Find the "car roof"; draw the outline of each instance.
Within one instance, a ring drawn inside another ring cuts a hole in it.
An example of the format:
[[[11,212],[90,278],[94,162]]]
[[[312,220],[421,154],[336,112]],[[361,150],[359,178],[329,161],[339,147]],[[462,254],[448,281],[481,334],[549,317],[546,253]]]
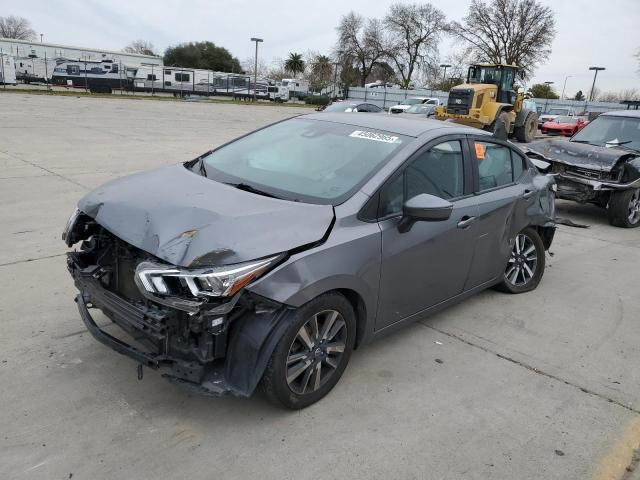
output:
[[[613,111],[602,113],[601,116],[618,116],[625,117],[640,118],[640,110],[615,110],[617,111]]]
[[[347,113],[337,112],[325,112],[305,115],[297,117],[343,124],[357,127],[374,129],[407,136],[416,137],[433,130],[442,129],[447,131],[441,134],[483,134],[490,135],[490,133],[477,129],[460,125],[454,123],[428,119],[411,115],[404,116],[400,115],[377,114],[367,115],[352,115]]]

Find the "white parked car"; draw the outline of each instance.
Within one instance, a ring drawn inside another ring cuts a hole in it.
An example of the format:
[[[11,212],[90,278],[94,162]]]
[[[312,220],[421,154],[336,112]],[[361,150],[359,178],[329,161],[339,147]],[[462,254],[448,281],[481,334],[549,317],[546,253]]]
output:
[[[442,104],[438,98],[426,97],[409,97],[399,104],[389,108],[389,113],[392,114],[403,113],[413,105],[422,104],[432,104],[436,106]]]
[[[559,107],[550,109],[547,113],[541,114],[538,119],[538,127],[540,128],[545,122],[550,121],[556,120],[559,116],[575,116],[576,114],[575,109],[568,107]]]

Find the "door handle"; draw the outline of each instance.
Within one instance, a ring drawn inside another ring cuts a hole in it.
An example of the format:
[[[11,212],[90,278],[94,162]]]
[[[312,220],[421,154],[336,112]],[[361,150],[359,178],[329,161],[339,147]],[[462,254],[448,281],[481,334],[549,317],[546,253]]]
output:
[[[524,199],[528,199],[532,197],[533,196],[535,192],[531,190],[525,190],[522,196]]]
[[[465,229],[469,227],[476,219],[476,217],[474,216],[465,216],[458,222],[457,227],[461,229]]]

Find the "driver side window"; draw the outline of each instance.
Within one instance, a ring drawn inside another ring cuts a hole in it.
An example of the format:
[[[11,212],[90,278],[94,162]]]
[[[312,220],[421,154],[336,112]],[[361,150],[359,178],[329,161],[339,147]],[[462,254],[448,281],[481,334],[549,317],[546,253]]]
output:
[[[447,200],[462,196],[464,192],[464,181],[463,156],[460,141],[456,140],[441,143],[420,154],[405,168],[404,172],[382,190],[380,198],[379,218],[402,212],[402,204],[407,200],[421,194],[430,194]]]

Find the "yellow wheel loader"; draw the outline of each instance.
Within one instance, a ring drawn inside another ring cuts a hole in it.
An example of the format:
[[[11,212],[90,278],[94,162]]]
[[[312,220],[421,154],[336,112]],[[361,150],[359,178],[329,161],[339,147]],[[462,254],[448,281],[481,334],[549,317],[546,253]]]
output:
[[[533,140],[537,131],[537,112],[524,108],[523,103],[524,97],[523,90],[516,92],[514,88],[514,81],[519,68],[513,65],[491,64],[476,64],[469,67],[466,83],[454,87],[450,90],[447,105],[436,107],[435,118],[439,120],[450,121],[494,132],[495,136],[506,137],[515,136],[519,142],[529,142]]]

